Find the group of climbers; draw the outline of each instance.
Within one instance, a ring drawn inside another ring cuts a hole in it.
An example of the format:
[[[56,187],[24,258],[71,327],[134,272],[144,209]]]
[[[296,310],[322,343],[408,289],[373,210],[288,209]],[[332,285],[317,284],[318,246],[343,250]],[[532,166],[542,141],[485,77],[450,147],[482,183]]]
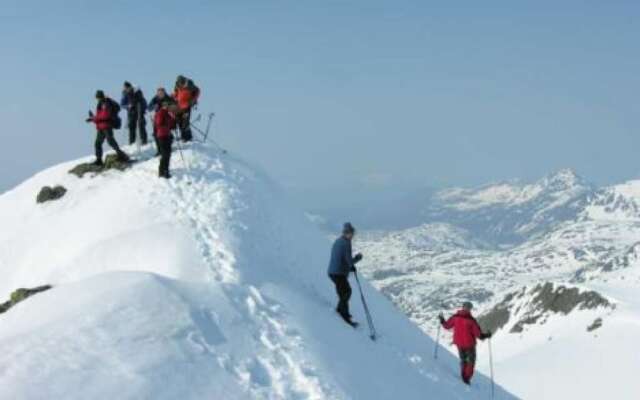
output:
[[[112,131],[121,127],[121,121],[118,114],[122,105],[127,110],[129,137],[129,144],[135,143],[137,132],[143,145],[148,141],[145,115],[147,111],[154,112],[153,121],[153,135],[160,160],[159,167],[159,177],[170,178],[169,167],[174,137],[171,132],[178,128],[180,132],[180,140],[187,142],[193,139],[191,129],[191,112],[198,100],[200,91],[193,81],[183,76],[177,76],[173,94],[169,95],[163,87],[158,88],[156,94],[148,104],[141,89],[125,81],[120,104],[105,95],[101,89],[96,92],[97,105],[95,114],[90,111],[87,121],[95,123],[97,131],[95,145],[96,165],[102,165],[102,147],[105,140],[115,151],[120,161],[129,161],[129,157],[120,149]],[[328,271],[328,276],[334,285],[338,298],[336,311],[345,322],[354,327],[359,325],[353,320],[349,308],[349,301],[353,292],[349,283],[349,274],[357,272],[356,264],[364,258],[360,252],[354,256],[352,252],[352,241],[356,232],[352,224],[348,222],[343,225],[342,234],[335,241],[332,247]],[[483,340],[491,337],[491,332],[483,333],[478,323],[471,314],[472,304],[466,301],[460,310],[446,321],[441,313],[439,319],[442,326],[446,329],[454,331],[453,342],[458,348],[461,366],[461,376],[464,383],[469,385],[475,369],[477,339]]]
[[[333,282],[338,298],[338,303],[335,310],[345,322],[355,328],[359,324],[353,320],[349,310],[349,302],[352,292],[348,277],[350,273],[357,273],[356,264],[364,258],[360,252],[354,256],[352,250],[352,241],[356,232],[352,224],[348,222],[343,225],[342,233],[335,241],[331,250],[328,272],[329,279]],[[464,302],[461,309],[447,320],[441,313],[438,317],[441,325],[448,330],[453,329],[453,342],[458,349],[460,360],[462,381],[469,385],[474,372],[476,359],[476,345],[477,339],[484,340],[492,336],[491,332],[482,332],[480,326],[471,313],[473,307],[470,302]]]
[[[200,94],[200,90],[191,79],[179,75],[176,80],[173,95],[168,95],[165,89],[161,87],[157,89],[156,94],[148,104],[141,89],[136,87],[128,81],[124,82],[121,101],[118,103],[104,94],[101,89],[96,92],[97,105],[95,114],[90,111],[87,121],[95,123],[97,132],[95,144],[95,165],[103,166],[103,144],[106,140],[116,153],[119,161],[130,162],[129,156],[121,150],[114,136],[114,129],[120,129],[122,124],[121,120],[118,115],[122,107],[127,110],[127,114],[130,145],[135,143],[138,133],[142,145],[149,143],[146,127],[146,112],[154,112],[153,121],[153,136],[157,151],[156,156],[160,156],[159,171],[159,176],[163,178],[170,178],[169,167],[172,148],[173,136],[172,131],[177,128],[180,132],[180,140],[187,143],[193,139],[191,128],[191,111],[198,101]]]

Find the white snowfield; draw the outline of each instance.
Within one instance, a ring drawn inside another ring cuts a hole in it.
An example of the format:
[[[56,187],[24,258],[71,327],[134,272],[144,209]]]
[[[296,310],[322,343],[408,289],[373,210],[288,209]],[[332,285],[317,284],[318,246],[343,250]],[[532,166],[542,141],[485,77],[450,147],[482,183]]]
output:
[[[510,188],[501,184],[477,189],[444,191],[451,194],[452,207],[469,204],[452,223],[428,224],[397,231],[360,234],[354,246],[368,255],[361,265],[361,271],[423,330],[436,336],[436,315],[444,309],[451,313],[464,300],[472,300],[476,306],[476,316],[490,310],[508,294],[516,292],[524,286],[531,287],[548,283],[594,291],[615,305],[615,309],[577,308],[567,314],[546,310],[544,318],[529,321],[522,330],[511,330],[534,297],[525,296],[509,310],[509,323],[494,334],[493,344],[496,378],[516,395],[525,399],[640,400],[640,353],[637,349],[640,338],[640,181],[636,180],[604,188],[592,187],[567,170],[530,185],[515,184]],[[511,229],[530,226],[532,220],[537,228],[516,245],[500,241],[491,248],[492,231],[506,227]],[[480,345],[478,367],[485,373],[489,371],[487,345]],[[538,187],[545,189],[532,198],[520,195],[524,188]],[[547,216],[538,224],[539,209]],[[525,197],[528,207],[519,209]],[[558,207],[559,212],[545,213]]]
[[[615,302],[616,309],[605,313],[601,310],[577,310],[566,316],[559,314],[552,315],[544,324],[530,325],[521,333],[508,333],[508,328],[496,335],[493,342],[495,369],[501,380],[508,383],[515,393],[525,399],[574,399],[597,400],[601,399],[632,400],[640,398],[640,381],[636,378],[640,365],[640,353],[635,349],[640,336],[640,299],[638,295],[640,277],[638,265],[634,270],[614,273],[617,278],[607,283],[595,283],[587,285],[601,293],[606,293],[610,300]],[[591,332],[586,329],[597,318],[602,318],[603,326]],[[489,365],[485,360],[486,354],[480,353],[479,370],[489,371]]]
[[[14,289],[52,283],[55,288],[28,298],[0,316],[0,399],[392,399],[490,399],[490,380],[478,373],[469,389],[458,380],[458,359],[442,350],[438,362],[433,360],[434,342],[363,280],[363,287],[380,336],[376,342],[370,341],[365,323],[356,331],[342,322],[334,311],[335,294],[325,274],[330,245],[325,238],[263,173],[230,155],[219,155],[213,147],[193,143],[184,151],[190,170],[174,153],[171,181],[157,179],[157,159],[137,163],[129,170],[80,179],[67,173],[78,161],[51,167],[0,197],[0,301],[6,300]],[[63,184],[68,190],[62,199],[37,205],[34,198],[43,185]],[[352,311],[357,320],[365,321],[354,280]],[[496,385],[496,399],[516,398]]]

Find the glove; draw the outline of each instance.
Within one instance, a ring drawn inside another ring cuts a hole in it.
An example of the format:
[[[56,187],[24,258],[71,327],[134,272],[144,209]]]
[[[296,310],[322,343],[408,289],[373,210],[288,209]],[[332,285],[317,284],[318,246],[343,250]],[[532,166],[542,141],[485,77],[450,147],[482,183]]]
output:
[[[446,322],[443,314],[441,312],[438,316],[438,318],[441,324],[444,324]]]
[[[356,263],[362,260],[363,259],[363,255],[360,253],[358,253],[354,258],[354,262],[356,262]]]
[[[93,119],[91,116],[89,119],[88,117],[85,121],[88,123],[93,121]]]
[[[357,273],[357,270],[355,266],[354,266],[350,268],[350,272]]]
[[[492,332],[488,331],[489,332],[483,333],[481,334],[480,339],[482,340],[486,339],[490,339],[492,336]]]

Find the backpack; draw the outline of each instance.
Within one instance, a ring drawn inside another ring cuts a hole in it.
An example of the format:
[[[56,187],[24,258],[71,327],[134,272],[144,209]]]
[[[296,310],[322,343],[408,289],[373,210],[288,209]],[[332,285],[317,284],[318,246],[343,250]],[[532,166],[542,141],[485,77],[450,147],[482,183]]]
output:
[[[196,86],[194,82],[190,79],[188,79],[187,84],[187,86],[191,93],[191,94],[195,104],[196,104],[200,94],[200,90],[198,86]]]
[[[122,121],[118,114],[119,114],[121,108],[119,104],[110,98],[108,98],[107,101],[110,111],[112,120],[111,121],[112,128],[116,130],[121,129],[122,125]]]

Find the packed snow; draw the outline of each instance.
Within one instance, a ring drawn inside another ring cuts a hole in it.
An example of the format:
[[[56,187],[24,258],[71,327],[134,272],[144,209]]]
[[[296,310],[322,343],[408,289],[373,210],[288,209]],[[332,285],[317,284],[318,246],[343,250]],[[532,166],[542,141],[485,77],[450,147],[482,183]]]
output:
[[[169,181],[157,179],[157,163],[148,148],[128,171],[112,171],[80,179],[66,172],[81,160],[58,165],[40,173],[0,197],[0,298],[7,298],[16,288],[52,284],[55,288],[28,298],[0,316],[0,399],[204,399],[489,399],[490,379],[478,373],[470,388],[459,382],[457,358],[444,352],[436,363],[433,359],[434,342],[364,280],[362,285],[380,336],[376,342],[369,340],[366,324],[355,330],[343,323],[334,312],[335,292],[325,274],[330,244],[264,173],[230,154],[221,154],[215,146],[193,143],[184,148],[184,161],[175,153],[172,166],[174,178]],[[35,198],[41,186],[58,184],[65,186],[68,192],[59,200],[36,205]],[[356,320],[365,321],[358,296],[354,292],[352,308]],[[517,398],[497,387],[496,399]]]

